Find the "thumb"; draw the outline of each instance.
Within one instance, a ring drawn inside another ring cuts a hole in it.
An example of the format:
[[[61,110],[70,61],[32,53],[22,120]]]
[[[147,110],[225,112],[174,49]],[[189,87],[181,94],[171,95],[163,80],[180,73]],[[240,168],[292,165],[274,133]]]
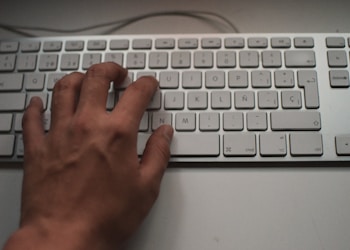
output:
[[[141,161],[141,170],[143,174],[146,179],[146,182],[155,182],[159,185],[163,175],[168,163],[170,156],[170,146],[173,135],[173,128],[169,125],[163,125],[153,132],[152,136],[148,139]]]

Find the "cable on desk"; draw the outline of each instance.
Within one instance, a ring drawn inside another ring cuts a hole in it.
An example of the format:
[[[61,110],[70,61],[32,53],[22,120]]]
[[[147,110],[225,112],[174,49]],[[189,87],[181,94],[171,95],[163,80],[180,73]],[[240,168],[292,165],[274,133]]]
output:
[[[154,12],[146,14],[109,22],[78,28],[72,29],[60,29],[47,27],[33,26],[22,26],[12,25],[0,23],[0,28],[18,34],[31,37],[35,37],[36,35],[29,31],[39,31],[61,33],[75,33],[82,32],[99,28],[103,28],[111,26],[106,32],[100,34],[109,34],[122,28],[142,20],[154,17],[163,16],[185,16],[202,20],[207,21],[212,23],[219,20],[227,25],[231,28],[234,33],[239,33],[239,30],[230,20],[223,16],[213,12],[199,11],[164,11],[162,12]]]

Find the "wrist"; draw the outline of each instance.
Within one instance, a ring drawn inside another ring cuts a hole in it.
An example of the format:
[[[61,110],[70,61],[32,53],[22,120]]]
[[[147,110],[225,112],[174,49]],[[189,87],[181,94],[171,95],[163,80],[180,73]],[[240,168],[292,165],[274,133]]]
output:
[[[71,223],[69,223],[69,226],[64,226],[60,223],[50,223],[45,226],[29,225],[24,226],[15,231],[8,240],[3,250],[16,250],[20,249],[33,250],[43,250],[41,249],[59,250],[66,249],[64,250],[99,249],[110,249],[104,241],[98,235],[82,225]]]

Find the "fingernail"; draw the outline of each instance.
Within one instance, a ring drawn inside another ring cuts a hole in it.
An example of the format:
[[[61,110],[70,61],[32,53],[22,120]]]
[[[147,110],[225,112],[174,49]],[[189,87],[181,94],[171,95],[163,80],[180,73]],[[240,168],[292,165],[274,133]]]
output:
[[[174,131],[172,127],[169,125],[164,125],[163,128],[163,134],[164,136],[167,140],[170,146],[172,140]]]

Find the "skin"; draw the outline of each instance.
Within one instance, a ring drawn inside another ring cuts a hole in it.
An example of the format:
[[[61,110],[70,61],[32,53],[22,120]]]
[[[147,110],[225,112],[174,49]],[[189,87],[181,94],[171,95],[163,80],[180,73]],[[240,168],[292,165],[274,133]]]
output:
[[[129,86],[112,112],[106,112],[105,106],[110,82],[121,83],[127,74],[126,70],[113,63],[105,63],[92,66],[85,74],[79,73],[69,74],[56,83],[53,92],[51,126],[50,131],[45,134],[42,122],[43,104],[39,98],[32,98],[23,118],[23,132],[25,152],[24,159],[24,170],[20,227],[10,238],[5,246],[4,250],[23,249],[48,249],[52,250],[89,249],[120,249],[125,241],[134,233],[148,213],[158,196],[161,180],[167,165],[170,155],[169,147],[174,130],[168,125],[160,126],[149,139],[141,159],[137,156],[137,133],[141,118],[148,104],[158,87],[157,81],[151,77],[142,77]]]

